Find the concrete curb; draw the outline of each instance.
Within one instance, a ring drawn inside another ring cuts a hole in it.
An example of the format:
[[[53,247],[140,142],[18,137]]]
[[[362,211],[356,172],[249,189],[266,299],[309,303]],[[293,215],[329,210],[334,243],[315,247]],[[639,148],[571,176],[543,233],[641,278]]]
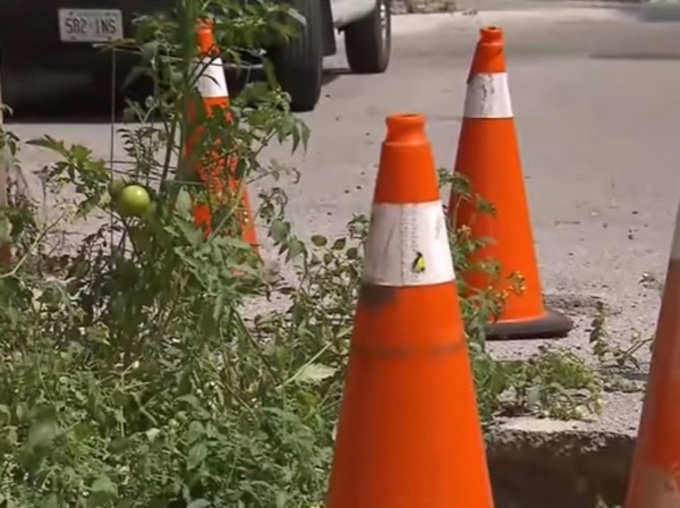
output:
[[[558,429],[554,431],[547,430],[533,431],[501,427],[491,431],[487,437],[487,454],[497,508],[575,508],[600,508],[604,506],[612,508],[623,504],[628,473],[635,441],[633,437],[611,432]]]

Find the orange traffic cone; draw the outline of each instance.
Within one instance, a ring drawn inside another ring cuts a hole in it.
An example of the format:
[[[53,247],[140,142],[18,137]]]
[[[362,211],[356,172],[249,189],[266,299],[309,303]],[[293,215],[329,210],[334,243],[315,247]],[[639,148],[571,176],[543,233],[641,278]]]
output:
[[[677,400],[680,387],[680,212],[679,208],[661,308],[659,316],[649,376],[629,481],[625,508],[680,508],[680,405]]]
[[[228,90],[222,62],[219,56],[219,51],[215,43],[211,21],[203,19],[198,22],[197,31],[197,38],[199,49],[202,59],[201,63],[205,68],[197,81],[197,87],[202,99],[204,109],[207,115],[212,115],[216,108],[225,112],[227,120],[231,120],[231,115],[228,109],[230,102]],[[232,193],[238,192],[240,184],[234,175],[238,162],[237,154],[233,154],[226,162],[217,158],[207,167],[199,165],[196,170],[202,180],[206,183],[209,193],[213,199],[224,202],[225,198],[223,183],[226,171],[230,172],[226,179]],[[256,248],[259,248],[247,190],[244,185],[241,191],[243,210],[239,212],[243,239]],[[205,203],[196,203],[194,207],[194,218],[197,226],[202,226],[206,232],[210,233],[211,215],[209,206]],[[200,125],[196,125],[187,141],[187,151],[191,153],[203,131]],[[190,116],[194,122],[197,116],[196,105],[191,103]]]
[[[502,30],[496,27],[481,28],[481,39],[478,43],[470,71],[462,125],[454,171],[465,176],[470,182],[472,193],[495,206],[495,215],[478,211],[476,202],[462,200],[452,191],[449,207],[452,221],[457,228],[464,225],[470,228],[474,237],[490,237],[494,241],[473,254],[471,261],[497,260],[502,266],[501,280],[510,281],[517,272],[523,277],[524,291],[520,294],[510,291],[503,311],[497,322],[488,324],[487,335],[489,339],[538,338],[564,337],[573,326],[571,320],[544,307],[525,190],[507,78]],[[471,271],[463,277],[471,291],[486,289],[489,285],[487,274]]]
[[[406,114],[387,117],[387,135],[382,147],[369,235],[366,246],[363,284],[355,317],[355,325],[327,500],[327,508],[491,508],[493,502],[468,353],[460,312],[444,213],[440,200],[431,146],[425,134],[425,117]]]

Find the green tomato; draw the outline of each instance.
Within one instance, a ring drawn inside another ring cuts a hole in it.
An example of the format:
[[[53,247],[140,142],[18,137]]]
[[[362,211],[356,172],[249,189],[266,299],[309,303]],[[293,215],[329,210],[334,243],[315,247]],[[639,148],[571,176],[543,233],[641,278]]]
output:
[[[134,184],[132,185],[127,185],[121,192],[117,199],[120,212],[124,215],[129,216],[142,216],[151,202],[149,194],[145,188],[139,185]]]
[[[109,185],[109,192],[112,198],[117,198],[122,192],[126,185],[125,181],[121,179],[114,178]]]

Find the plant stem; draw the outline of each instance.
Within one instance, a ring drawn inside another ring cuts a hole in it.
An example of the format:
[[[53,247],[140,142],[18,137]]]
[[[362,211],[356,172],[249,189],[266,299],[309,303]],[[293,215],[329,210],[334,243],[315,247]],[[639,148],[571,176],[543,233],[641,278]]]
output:
[[[46,227],[38,236],[31,245],[27,251],[22,257],[16,264],[11,271],[0,275],[0,280],[7,278],[16,276],[17,273],[22,266],[26,261],[32,252],[42,241],[53,228],[62,220],[65,215],[65,213],[58,218]]]
[[[276,383],[282,384],[283,380],[278,374],[264,354],[261,349],[260,345],[254,338],[248,329],[240,313],[236,312],[236,316],[240,327],[248,340],[254,347],[259,357],[260,358],[272,377],[278,382]]]

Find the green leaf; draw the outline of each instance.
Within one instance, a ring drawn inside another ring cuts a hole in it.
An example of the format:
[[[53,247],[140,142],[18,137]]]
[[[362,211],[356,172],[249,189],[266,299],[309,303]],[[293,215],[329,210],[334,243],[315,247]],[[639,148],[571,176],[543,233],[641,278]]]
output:
[[[47,446],[56,437],[57,431],[57,426],[55,422],[51,420],[47,420],[45,421],[38,421],[32,425],[29,431],[27,446],[30,448],[37,446]]]
[[[154,40],[144,43],[142,46],[142,55],[145,60],[149,60],[156,56],[158,52],[159,48],[159,42]]]
[[[59,508],[57,495],[55,494],[51,494],[51,495],[43,500],[40,505],[40,508]]]
[[[141,252],[148,251],[151,247],[151,240],[148,231],[140,227],[134,226],[128,228],[131,240],[132,240],[136,248]]]
[[[16,445],[18,442],[18,437],[17,428],[13,426],[10,426],[5,428],[6,435],[5,439],[8,444],[11,445]]]
[[[189,508],[205,508],[210,506],[210,502],[204,499],[198,499],[193,501],[186,507]]]
[[[202,409],[202,407],[200,401],[195,396],[191,394],[187,394],[179,397],[176,399],[179,401],[185,402],[195,409]]]
[[[189,444],[196,442],[200,438],[204,436],[205,430],[202,424],[198,421],[192,421],[187,431],[186,438]]]
[[[358,259],[359,255],[358,253],[358,249],[355,247],[351,247],[353,248],[348,249],[346,253],[347,258],[350,259],[355,260],[353,259]]]
[[[189,193],[185,189],[181,189],[178,193],[176,203],[176,207],[181,216],[186,217],[191,216],[192,212],[192,208],[191,197]]]
[[[90,424],[83,422],[81,422],[74,427],[73,431],[75,436],[78,441],[82,441],[90,437],[93,433]]]
[[[154,442],[158,435],[160,434],[160,430],[156,428],[149,428],[145,433],[147,437],[147,438],[150,442]]]
[[[7,242],[11,241],[11,232],[12,226],[8,218],[0,217],[0,243]]]
[[[310,364],[302,368],[298,373],[295,380],[302,383],[317,383],[336,374],[336,369],[325,365],[316,363],[318,364]]]
[[[265,58],[262,63],[263,63],[263,69],[267,82],[270,87],[274,88],[277,83],[275,68],[273,62],[269,58]]]
[[[37,146],[44,148],[49,149],[58,153],[63,156],[67,156],[67,149],[62,141],[58,141],[54,138],[48,135],[44,135],[43,137],[36,139],[28,140],[25,144]]]
[[[0,404],[0,415],[5,415],[6,419],[5,423],[7,423],[12,420],[11,419],[11,414],[10,410],[8,406],[3,404]]]
[[[117,495],[117,489],[114,483],[110,479],[107,475],[103,474],[92,483],[91,490],[94,493],[102,493],[114,495]]]
[[[199,442],[190,448],[187,458],[187,469],[191,470],[196,468],[203,462],[207,455],[208,451],[206,446],[203,442]]]
[[[303,242],[297,239],[292,239],[288,246],[288,251],[286,259],[289,261],[295,259],[299,255],[305,252],[305,246]]]
[[[193,247],[197,246],[201,242],[203,233],[191,224],[187,222],[183,221],[178,221],[178,225],[183,235],[189,244]]]
[[[327,239],[325,236],[321,235],[315,235],[311,237],[311,240],[314,245],[318,247],[321,247],[327,244]]]
[[[114,439],[109,446],[109,448],[112,453],[121,454],[125,452],[130,449],[134,442],[129,438],[124,437],[120,437]]]
[[[346,243],[346,239],[344,238],[340,238],[336,240],[332,246],[333,251],[334,250],[341,250],[345,248]]]
[[[215,304],[214,304],[212,317],[215,322],[218,322],[221,316],[224,309],[224,300],[225,296],[223,292],[218,294],[215,300]]]
[[[302,137],[303,145],[305,152],[308,148],[308,142],[310,137],[311,131],[311,130],[308,125],[304,124],[302,124]]]
[[[527,404],[530,408],[540,403],[541,390],[541,386],[535,385],[528,388],[527,393]]]
[[[271,227],[271,235],[275,243],[278,244],[284,241],[288,234],[290,230],[290,226],[287,222],[280,220],[274,220]]]

